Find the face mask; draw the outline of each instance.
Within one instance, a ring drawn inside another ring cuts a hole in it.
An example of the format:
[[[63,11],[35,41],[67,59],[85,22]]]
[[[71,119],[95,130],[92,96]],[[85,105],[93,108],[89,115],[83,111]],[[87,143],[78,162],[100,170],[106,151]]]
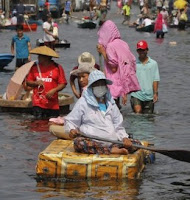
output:
[[[105,86],[97,86],[92,88],[94,95],[98,98],[100,98],[104,96],[107,92],[107,86],[103,85]]]

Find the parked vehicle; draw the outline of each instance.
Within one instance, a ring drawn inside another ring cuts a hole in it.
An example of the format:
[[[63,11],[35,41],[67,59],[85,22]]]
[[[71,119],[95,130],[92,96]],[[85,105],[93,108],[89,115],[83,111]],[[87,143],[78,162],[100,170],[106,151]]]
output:
[[[36,0],[23,0],[22,2],[24,6],[24,10],[27,14],[28,15],[31,17],[29,18],[36,19],[38,15],[38,5]],[[15,11],[20,1],[16,0],[11,4],[10,5],[10,9],[12,12],[15,8]]]
[[[56,18],[61,17],[61,15],[62,15],[65,3],[65,0],[49,0],[50,8],[49,7],[51,14],[52,12],[52,16]],[[45,0],[38,0],[38,6],[40,9],[41,12],[43,9],[44,3],[45,5]]]

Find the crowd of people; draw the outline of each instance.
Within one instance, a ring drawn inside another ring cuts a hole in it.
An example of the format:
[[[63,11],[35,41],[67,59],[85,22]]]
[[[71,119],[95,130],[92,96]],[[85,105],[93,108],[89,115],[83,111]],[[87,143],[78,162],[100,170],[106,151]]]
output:
[[[52,48],[48,47],[48,43],[44,46],[38,47],[30,51],[30,54],[34,54],[38,55],[38,60],[31,68],[25,80],[26,84],[33,92],[32,98],[33,108],[33,114],[36,119],[49,119],[50,130],[56,137],[64,139],[74,139],[74,147],[77,152],[89,153],[114,154],[127,154],[132,151],[132,143],[122,124],[123,118],[120,109],[121,109],[120,100],[124,106],[127,102],[127,96],[131,96],[131,104],[132,110],[136,113],[145,113],[152,114],[154,111],[154,105],[158,100],[158,84],[160,80],[158,66],[156,61],[147,56],[149,48],[147,42],[143,40],[137,43],[137,51],[139,55],[138,59],[133,55],[127,43],[121,39],[119,30],[112,20],[106,20],[101,26],[98,32],[98,39],[97,50],[103,57],[105,61],[104,72],[100,71],[100,66],[97,65],[94,56],[88,52],[83,52],[78,58],[78,66],[74,67],[70,74],[70,85],[75,96],[79,99],[70,113],[64,117],[59,115],[58,92],[64,89],[67,84],[63,67],[51,59],[60,57]],[[104,142],[99,142],[80,136],[81,131],[86,136],[95,136],[98,132],[100,137],[106,138],[110,137],[123,142],[122,146],[117,145]],[[13,40],[17,46],[16,40],[20,33],[19,30]],[[23,42],[28,45],[27,37],[22,36]],[[75,80],[78,80],[78,87]]]
[[[30,55],[34,54],[38,56],[38,60],[32,66],[24,82],[24,83],[32,92],[33,115],[37,119],[49,119],[49,129],[52,134],[61,139],[74,139],[74,147],[77,152],[87,153],[114,154],[127,154],[132,151],[132,142],[125,130],[123,126],[123,118],[120,109],[127,104],[127,100],[130,96],[131,108],[135,113],[150,114],[154,113],[154,106],[158,99],[158,91],[160,78],[159,74],[159,70],[157,62],[148,56],[149,47],[147,42],[143,40],[137,42],[136,50],[139,56],[136,59],[131,51],[128,44],[122,40],[119,30],[114,22],[105,18],[101,23],[98,32],[97,52],[104,58],[104,66],[102,72],[92,53],[84,52],[78,57],[78,65],[74,67],[70,74],[70,86],[74,94],[78,100],[70,113],[66,116],[60,116],[58,100],[58,92],[64,89],[68,85],[63,67],[52,59],[60,57],[55,50],[54,47],[56,37],[53,33],[53,28],[55,24],[52,20],[51,15],[47,14],[46,19],[43,24],[44,36],[44,46],[38,47],[31,50],[30,40],[28,36],[23,33],[22,25],[17,25],[16,34],[12,39],[11,48],[13,54],[16,54],[16,70],[20,67],[31,60]],[[92,136],[96,136],[98,132],[98,137],[107,138],[112,138],[123,142],[122,146],[105,142],[98,142],[85,137]],[[128,8],[131,4],[127,1],[125,12],[129,12]],[[84,137],[81,138],[81,132]],[[123,20],[128,20],[128,17]]]
[[[124,16],[124,21],[123,19],[122,24],[127,24],[127,25],[136,27],[136,30],[140,30],[148,32],[152,32],[153,30],[156,34],[156,37],[159,38],[159,37],[164,38],[164,34],[168,32],[168,26],[172,27],[176,27],[180,30],[185,30],[186,26],[190,23],[190,2],[184,0],[185,3],[180,5],[180,3],[176,2],[181,0],[157,0],[153,1],[145,0],[140,0],[138,1],[139,9],[139,14],[137,19],[133,22],[130,21],[131,17],[131,10],[133,6],[130,0],[117,0],[118,11]],[[154,27],[153,29],[151,28]]]

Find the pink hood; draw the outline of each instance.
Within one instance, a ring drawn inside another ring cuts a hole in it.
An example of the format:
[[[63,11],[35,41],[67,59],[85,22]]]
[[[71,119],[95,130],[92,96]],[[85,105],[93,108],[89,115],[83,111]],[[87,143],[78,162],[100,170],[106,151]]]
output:
[[[118,29],[114,23],[109,20],[105,22],[99,30],[98,33],[99,38],[98,39],[98,43],[103,45],[105,47],[108,60],[108,61],[104,63],[106,75],[107,78],[113,81],[113,84],[109,86],[112,97],[115,98],[122,96],[131,92],[140,90],[140,88],[136,75],[136,61],[135,57],[130,50],[128,44],[124,41],[120,39],[120,34]],[[110,65],[113,66],[117,67],[117,72],[113,73],[110,69]]]
[[[106,48],[108,44],[109,43],[115,40],[115,39],[119,39],[121,38],[120,33],[117,27],[111,20],[108,20],[103,23],[103,24],[100,28],[97,34],[98,34],[98,43],[103,45]]]

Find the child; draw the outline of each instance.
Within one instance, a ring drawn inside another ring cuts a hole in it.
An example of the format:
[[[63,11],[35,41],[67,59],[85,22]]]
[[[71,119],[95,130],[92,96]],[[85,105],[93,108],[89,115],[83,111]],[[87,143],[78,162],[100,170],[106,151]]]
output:
[[[20,67],[26,63],[30,61],[30,57],[29,52],[31,50],[31,46],[30,39],[27,35],[23,34],[23,27],[22,25],[18,25],[17,24],[16,29],[17,34],[12,38],[11,49],[12,54],[14,55],[15,48],[16,45],[16,69]],[[15,43],[15,46],[14,45]]]
[[[129,2],[125,2],[127,3],[123,6],[122,10],[123,8],[123,11],[124,19],[122,23],[123,25],[127,20],[127,24],[129,24],[130,18],[130,12],[131,8]]]

